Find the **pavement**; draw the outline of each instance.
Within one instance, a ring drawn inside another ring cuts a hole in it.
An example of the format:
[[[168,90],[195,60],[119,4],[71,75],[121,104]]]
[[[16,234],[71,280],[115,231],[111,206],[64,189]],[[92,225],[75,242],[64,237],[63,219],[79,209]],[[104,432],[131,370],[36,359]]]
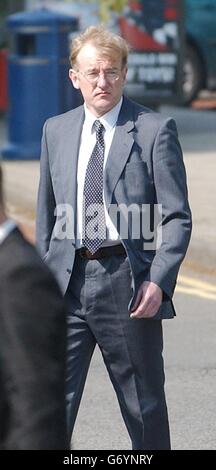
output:
[[[180,141],[183,149],[188,181],[189,198],[193,216],[193,231],[190,246],[185,260],[184,265],[197,271],[216,276],[216,195],[215,186],[216,164],[216,110],[204,110],[189,108],[180,108],[164,106],[159,110],[166,116],[173,116],[177,123]],[[4,171],[6,200],[10,214],[19,222],[30,240],[34,241],[36,199],[39,179],[39,161],[2,161]],[[0,118],[0,148],[7,141],[7,125],[4,118]]]

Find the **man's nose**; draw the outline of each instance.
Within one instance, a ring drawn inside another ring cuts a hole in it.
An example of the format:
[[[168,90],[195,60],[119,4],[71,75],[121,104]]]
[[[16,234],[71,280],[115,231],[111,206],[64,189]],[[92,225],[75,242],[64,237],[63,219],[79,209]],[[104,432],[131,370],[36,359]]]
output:
[[[98,76],[97,84],[102,87],[106,86],[108,82],[108,81],[105,74],[103,73],[105,72],[100,72]]]

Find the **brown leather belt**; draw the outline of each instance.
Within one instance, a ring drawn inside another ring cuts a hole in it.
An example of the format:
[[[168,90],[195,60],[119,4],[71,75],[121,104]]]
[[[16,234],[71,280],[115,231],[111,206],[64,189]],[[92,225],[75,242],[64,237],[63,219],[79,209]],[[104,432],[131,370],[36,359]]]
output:
[[[77,250],[76,253],[82,258],[91,260],[104,258],[107,257],[113,256],[126,255],[126,253],[125,249],[122,244],[117,244],[119,245],[116,245],[104,247],[99,248],[93,255],[87,248],[83,247]]]

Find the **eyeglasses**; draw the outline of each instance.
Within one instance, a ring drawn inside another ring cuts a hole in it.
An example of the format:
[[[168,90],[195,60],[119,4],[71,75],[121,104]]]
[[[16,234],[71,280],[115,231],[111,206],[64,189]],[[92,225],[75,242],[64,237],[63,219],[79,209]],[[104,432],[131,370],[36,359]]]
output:
[[[88,72],[83,72],[79,70],[76,70],[76,72],[80,73],[88,82],[92,84],[96,84],[101,76],[102,73],[105,80],[106,79],[108,82],[113,83],[119,79],[120,77],[120,71],[118,70],[112,69],[110,70],[106,70],[99,72],[94,71]]]

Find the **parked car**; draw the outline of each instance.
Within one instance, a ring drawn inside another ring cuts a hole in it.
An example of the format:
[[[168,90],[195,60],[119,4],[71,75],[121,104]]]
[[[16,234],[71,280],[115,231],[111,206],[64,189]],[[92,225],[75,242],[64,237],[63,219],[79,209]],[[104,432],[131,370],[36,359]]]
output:
[[[189,104],[198,94],[201,89],[216,90],[216,0],[185,0],[185,26],[186,40],[184,60],[183,98],[185,104]]]

